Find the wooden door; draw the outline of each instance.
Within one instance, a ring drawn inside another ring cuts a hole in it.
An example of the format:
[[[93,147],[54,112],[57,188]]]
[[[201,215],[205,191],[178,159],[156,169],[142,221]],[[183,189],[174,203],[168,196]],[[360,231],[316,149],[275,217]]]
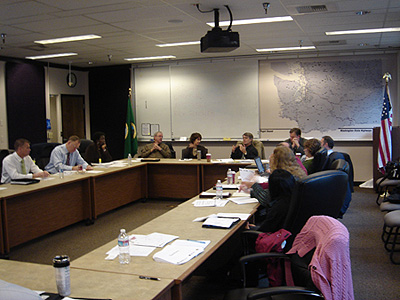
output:
[[[82,138],[86,138],[85,129],[85,103],[83,95],[61,95],[62,117],[62,135],[64,140],[69,138],[72,135],[76,135]]]

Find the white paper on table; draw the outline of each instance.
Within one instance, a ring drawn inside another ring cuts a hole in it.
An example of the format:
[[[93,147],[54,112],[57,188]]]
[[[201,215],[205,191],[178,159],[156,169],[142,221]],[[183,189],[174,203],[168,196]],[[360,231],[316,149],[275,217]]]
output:
[[[132,244],[136,245],[147,246],[159,247],[163,247],[168,243],[175,239],[180,238],[177,236],[159,233],[155,232],[148,235],[142,236],[137,236],[133,241],[132,239]]]
[[[130,245],[130,252],[129,250],[130,256],[148,256],[156,247],[141,246],[135,245]],[[119,250],[118,245],[117,245],[107,252],[106,253],[107,255],[105,259],[108,260],[114,260],[119,254]]]
[[[242,220],[247,220],[250,216],[250,214],[238,213],[218,213],[217,216],[219,218],[240,218]]]
[[[185,158],[183,159],[179,159],[179,161],[191,161],[194,159],[190,158]]]
[[[237,197],[241,198],[242,197],[249,197],[249,193],[246,193],[246,192],[242,190],[243,191],[238,192],[234,192],[230,198]]]
[[[249,182],[254,177],[255,171],[253,170],[241,168],[239,170],[241,179],[243,180],[241,181]]]
[[[0,190],[4,190],[8,188],[2,187],[0,187]]]
[[[237,222],[240,219],[238,218],[229,218],[225,217],[219,218],[220,217],[214,218],[216,217],[210,217],[212,218],[207,218],[207,220],[205,220],[202,226],[203,227],[208,227],[213,228],[211,227],[220,228],[229,228],[231,227],[233,223]]]
[[[222,184],[223,189],[237,189],[241,186],[239,184]]]
[[[165,262],[177,265],[183,264],[197,256],[204,251],[203,248],[199,247],[179,246],[167,245],[165,248],[153,255],[153,259],[157,262]]]
[[[92,163],[93,166],[106,168],[114,164],[116,162],[108,162],[104,163]]]
[[[95,170],[89,170],[85,172],[87,173],[94,174],[102,173],[105,171]]]
[[[217,217],[217,215],[215,214],[214,214],[207,216],[203,217],[199,217],[194,219],[193,222],[202,222],[206,220],[208,218],[213,217]]]
[[[198,199],[194,201],[193,202],[194,207],[214,207],[215,205],[215,199]]]
[[[185,239],[187,240],[177,239],[179,240],[175,240],[171,245],[171,246],[175,246],[184,247],[182,246],[190,247],[194,247],[198,248],[199,247],[204,249],[209,245],[211,241],[209,240],[197,240]]]
[[[255,198],[247,197],[237,197],[233,198],[228,198],[228,199],[236,204],[240,205],[243,204],[257,203],[259,201]]]

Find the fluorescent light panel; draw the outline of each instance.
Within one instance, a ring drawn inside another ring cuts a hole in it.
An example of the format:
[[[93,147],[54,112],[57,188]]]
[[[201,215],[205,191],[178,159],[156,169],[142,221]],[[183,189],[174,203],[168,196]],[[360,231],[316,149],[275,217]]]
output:
[[[391,28],[383,28],[367,29],[353,30],[337,31],[325,32],[326,35],[337,35],[356,34],[375,33],[379,33],[396,32],[400,31],[400,27],[395,27]]]
[[[161,47],[171,47],[180,46],[195,45],[199,45],[200,43],[200,41],[192,41],[190,42],[184,42],[168,43],[160,44],[156,44],[156,46]]]
[[[90,35],[85,35],[66,37],[59,38],[44,40],[34,41],[35,43],[42,44],[51,44],[58,43],[71,42],[85,40],[95,39],[102,38],[101,36],[92,34],[88,34]]]
[[[232,25],[245,25],[254,24],[267,23],[276,22],[293,21],[292,17],[288,16],[282,16],[284,17],[279,17],[261,18],[249,19],[237,20],[233,20]],[[219,26],[228,26],[230,25],[230,21],[221,21],[220,23],[219,21]],[[216,23],[212,22],[208,22],[207,25],[214,27]]]
[[[274,48],[256,49],[257,52],[268,52],[281,51],[285,51],[302,50],[308,50],[315,49],[315,46],[298,46],[294,47],[288,47]]]
[[[171,59],[176,58],[176,56],[170,55],[166,56],[160,56],[146,57],[130,58],[124,58],[124,60],[129,61],[133,61],[146,60],[150,60],[167,59]]]
[[[37,60],[39,59],[54,58],[70,56],[79,55],[76,53],[60,53],[58,54],[41,55],[39,56],[29,56],[24,58],[28,59]]]

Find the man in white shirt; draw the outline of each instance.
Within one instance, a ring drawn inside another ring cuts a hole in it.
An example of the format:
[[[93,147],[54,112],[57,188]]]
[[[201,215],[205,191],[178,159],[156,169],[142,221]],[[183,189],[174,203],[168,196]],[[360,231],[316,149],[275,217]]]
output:
[[[47,171],[43,171],[34,163],[32,159],[29,155],[31,150],[29,141],[25,139],[21,138],[16,140],[14,146],[15,152],[5,157],[3,161],[1,183],[8,183],[15,179],[30,179],[40,177],[46,177],[50,175]]]
[[[73,135],[68,139],[67,143],[55,147],[51,153],[50,160],[45,168],[49,173],[53,174],[57,173],[61,170],[68,171],[75,170],[75,171],[83,169],[89,170],[93,169],[81,156],[78,150],[80,143],[80,139],[77,135]]]

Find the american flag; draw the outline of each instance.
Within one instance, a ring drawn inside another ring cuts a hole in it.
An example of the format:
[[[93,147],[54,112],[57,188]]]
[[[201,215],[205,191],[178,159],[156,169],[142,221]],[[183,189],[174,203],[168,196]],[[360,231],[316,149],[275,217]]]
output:
[[[389,96],[388,84],[386,83],[382,108],[381,120],[380,135],[379,149],[378,156],[378,167],[382,172],[387,163],[391,160],[392,154],[392,142],[391,138],[392,126],[392,108]]]

